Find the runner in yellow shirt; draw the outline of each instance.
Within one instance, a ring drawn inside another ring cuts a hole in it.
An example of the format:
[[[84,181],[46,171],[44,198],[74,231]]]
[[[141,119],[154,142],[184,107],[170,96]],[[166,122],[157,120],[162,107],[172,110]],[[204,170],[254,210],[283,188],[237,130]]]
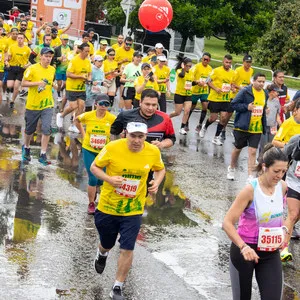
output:
[[[156,54],[155,48],[151,47],[147,50],[147,56],[143,57],[142,62],[143,63],[149,63],[150,65],[151,59],[152,57],[157,55]]]
[[[170,69],[169,67],[165,65],[167,60],[167,58],[163,55],[157,57],[158,63],[153,69],[154,74],[157,80],[157,82],[159,86],[159,91],[161,94],[159,100],[159,110],[165,112],[166,112],[166,94],[169,98],[170,96],[170,84],[169,80],[170,74]]]
[[[75,120],[75,124],[84,138],[82,145],[83,161],[88,174],[89,181],[88,182],[88,195],[89,201],[88,210],[88,214],[94,214],[95,210],[96,191],[96,187],[102,185],[103,181],[100,180],[91,173],[90,169],[91,165],[100,151],[110,140],[110,129],[112,124],[117,117],[107,111],[110,104],[109,97],[105,94],[98,94],[95,100],[96,104],[96,110],[84,113],[78,116]],[[83,125],[85,125],[85,130],[83,126]]]
[[[113,44],[112,47],[115,51],[116,50],[121,47],[123,46],[124,41],[124,37],[123,35],[119,35],[117,38],[117,43]]]
[[[150,64],[146,63],[143,63],[141,67],[142,75],[136,78],[134,82],[134,86],[136,91],[134,100],[133,101],[133,108],[137,108],[140,106],[141,94],[145,89],[152,89],[158,92],[159,92],[159,87],[151,68]]]
[[[107,48],[108,44],[107,40],[103,39],[101,40],[100,41],[100,47],[95,53],[95,55],[101,55],[104,59],[105,62],[107,55]]]
[[[51,35],[51,27],[46,21],[42,26],[38,28],[36,32],[36,36],[38,40],[38,45],[43,44],[43,38],[45,34]]]
[[[17,43],[18,29],[16,28],[12,28],[8,35],[7,39],[6,40],[8,48],[8,49],[13,45],[17,45],[18,41]]]
[[[220,121],[217,126],[216,134],[212,142],[217,145],[223,145],[223,142],[220,136],[222,130],[227,124],[229,120],[229,113],[233,113],[230,107],[230,92],[235,90],[233,85],[234,72],[231,68],[232,62],[232,57],[229,53],[223,57],[223,65],[213,70],[209,77],[208,85],[210,88],[210,92],[208,96],[209,103],[208,104],[208,108],[210,111],[210,116],[201,130],[199,134],[201,139],[204,137],[208,127],[216,121],[220,112]]]
[[[47,159],[46,153],[51,133],[51,125],[54,102],[52,92],[52,88],[55,72],[55,68],[50,65],[54,52],[51,48],[46,47],[41,50],[41,62],[31,66],[25,71],[22,86],[29,88],[26,104],[25,119],[25,129],[24,144],[22,148],[22,161],[27,162],[31,161],[30,152],[30,141],[36,129],[39,119],[41,119],[42,127],[41,153],[39,158],[39,162],[46,166],[51,163]]]
[[[18,33],[17,38],[17,44],[9,47],[8,53],[8,57],[9,67],[7,81],[7,87],[8,91],[12,93],[12,98],[10,102],[10,107],[13,108],[16,97],[18,96],[19,90],[25,69],[30,65],[29,58],[31,51],[29,47],[25,45],[24,41],[25,37],[23,33]]]
[[[0,41],[0,105],[2,102],[2,90],[3,86],[4,74],[5,61],[7,61],[7,54],[8,48],[7,44],[6,39],[1,38]],[[0,29],[0,35],[1,33],[1,27]],[[3,28],[2,29],[3,31]]]
[[[85,33],[82,34],[82,43],[86,43],[88,44],[90,49],[89,56],[92,57],[94,56],[94,52],[95,53],[93,44],[89,41],[89,34],[85,32]]]
[[[25,41],[24,43],[30,47],[32,44],[32,34],[27,30],[28,28],[28,24],[26,20],[25,19],[23,20],[18,24],[20,28],[19,27],[19,32],[23,33],[25,37]]]
[[[184,108],[184,113],[182,119],[181,127],[179,133],[183,135],[187,135],[187,131],[185,130],[189,115],[192,103],[192,84],[194,79],[194,75],[191,69],[192,67],[192,60],[186,57],[182,58],[178,57],[179,60],[176,67],[177,81],[175,93],[174,98],[175,107],[175,111],[170,114],[171,119],[172,118],[180,115]]]
[[[200,132],[207,113],[208,100],[207,100],[209,92],[209,88],[207,83],[207,79],[212,71],[212,68],[209,64],[211,58],[211,54],[207,52],[204,52],[200,62],[194,66],[192,70],[194,74],[194,84],[195,84],[192,88],[192,105],[191,110],[189,115],[189,119],[197,104],[200,99],[202,107],[200,116],[199,123],[196,128],[196,132]],[[187,124],[187,130],[188,128],[188,122]]]

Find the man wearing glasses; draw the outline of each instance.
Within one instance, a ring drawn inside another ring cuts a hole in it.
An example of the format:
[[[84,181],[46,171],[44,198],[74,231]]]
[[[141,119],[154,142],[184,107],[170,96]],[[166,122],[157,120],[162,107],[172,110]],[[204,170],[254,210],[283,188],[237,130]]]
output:
[[[212,72],[212,68],[209,64],[211,58],[211,54],[207,52],[204,52],[201,61],[192,68],[192,72],[194,72],[194,80],[192,88],[192,105],[189,116],[187,124],[188,129],[188,125],[189,119],[199,100],[201,101],[202,108],[199,123],[196,128],[196,132],[199,133],[202,127],[202,123],[204,122],[207,112],[209,88],[207,82],[208,75]]]
[[[26,20],[25,19],[20,22],[20,27],[19,32],[23,33],[25,38],[25,42],[24,44],[29,46],[29,48],[32,44],[32,37],[31,33],[26,29],[28,29],[27,27],[28,25]]]

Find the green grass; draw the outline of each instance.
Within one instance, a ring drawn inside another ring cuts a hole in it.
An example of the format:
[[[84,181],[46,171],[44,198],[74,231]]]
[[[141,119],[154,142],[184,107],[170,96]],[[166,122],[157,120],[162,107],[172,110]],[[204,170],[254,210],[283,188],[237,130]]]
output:
[[[211,53],[212,57],[212,59],[221,60],[223,59],[224,55],[228,53],[224,48],[225,41],[217,39],[217,38],[212,37],[210,38],[205,38],[205,44],[204,51]],[[300,77],[298,81],[294,79],[285,78],[285,84],[290,88],[296,89],[299,90],[300,88]],[[233,67],[237,63],[241,64],[243,59],[243,55],[237,55],[230,53],[233,57]],[[267,71],[263,71],[254,69],[254,71],[258,71],[263,73],[267,76],[267,80],[272,80],[271,72]],[[221,62],[211,61],[210,65],[214,68],[220,66]],[[255,64],[255,60],[254,59],[253,67],[261,67],[266,69],[270,69],[270,67],[266,66],[260,66],[259,64]]]

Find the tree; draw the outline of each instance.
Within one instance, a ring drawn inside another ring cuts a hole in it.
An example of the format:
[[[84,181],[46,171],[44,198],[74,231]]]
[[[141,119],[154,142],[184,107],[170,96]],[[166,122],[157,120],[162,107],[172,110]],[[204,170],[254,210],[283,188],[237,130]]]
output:
[[[270,66],[273,70],[278,69],[291,73],[296,77],[300,75],[300,17],[299,12],[300,0],[285,2],[281,4],[276,12],[271,29],[262,36],[258,41],[255,47],[257,49],[254,53],[257,61],[262,64]]]
[[[86,20],[91,21],[96,21],[97,17],[98,19],[100,9],[102,9],[103,5],[103,0],[89,0],[87,1],[86,14]]]

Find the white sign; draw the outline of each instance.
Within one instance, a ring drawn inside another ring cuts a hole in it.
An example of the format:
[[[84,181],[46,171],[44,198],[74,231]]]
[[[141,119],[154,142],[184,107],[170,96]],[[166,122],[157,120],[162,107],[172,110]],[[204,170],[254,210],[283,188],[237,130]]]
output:
[[[44,0],[44,5],[47,6],[51,6],[58,7],[62,6],[62,0]]]
[[[64,0],[64,6],[65,8],[80,9],[82,8],[82,0]]]
[[[53,13],[53,21],[57,21],[59,25],[59,27],[65,27],[69,25],[71,21],[71,10],[62,9],[58,8],[54,8]]]
[[[131,13],[133,11],[136,6],[136,4],[134,0],[122,0],[120,3],[121,6],[125,14],[127,13],[127,10],[129,6],[129,13]]]

